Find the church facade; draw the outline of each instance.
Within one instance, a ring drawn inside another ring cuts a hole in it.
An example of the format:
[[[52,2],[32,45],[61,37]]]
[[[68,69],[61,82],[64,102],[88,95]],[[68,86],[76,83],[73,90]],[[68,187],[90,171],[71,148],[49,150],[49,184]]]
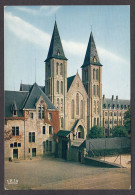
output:
[[[82,81],[78,73],[70,77],[67,77],[67,59],[65,55],[58,30],[56,20],[55,23],[53,32],[47,57],[45,61],[45,86],[39,86],[35,83],[34,85],[29,85],[21,84],[19,92],[11,91],[5,91],[5,158],[31,158],[42,155],[54,153],[56,149],[56,142],[59,142],[58,152],[60,157],[67,155],[71,158],[77,153],[69,149],[64,150],[61,148],[70,148],[73,146],[79,146],[83,145],[89,130],[95,125],[104,127],[106,136],[111,135],[113,127],[117,125],[123,125],[124,114],[128,109],[130,105],[129,100],[122,100],[118,98],[118,96],[110,98],[102,97],[102,70],[103,66],[100,62],[92,32],[91,32],[84,60],[81,67],[82,69]],[[66,154],[67,151],[71,154]]]

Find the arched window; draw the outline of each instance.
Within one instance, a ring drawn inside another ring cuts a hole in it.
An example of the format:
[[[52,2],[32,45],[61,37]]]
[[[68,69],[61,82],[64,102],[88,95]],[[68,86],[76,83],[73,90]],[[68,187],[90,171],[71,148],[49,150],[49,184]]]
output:
[[[95,69],[93,69],[93,81],[95,78]]]
[[[56,73],[58,76],[58,71],[59,63],[57,63],[56,66]]]
[[[96,115],[96,101],[94,101],[94,112]]]
[[[76,97],[76,115],[79,115],[79,94],[77,92]]]
[[[96,80],[99,80],[99,70],[97,68],[96,73]]]
[[[94,84],[93,89],[93,94],[95,97],[96,93],[96,88]]]
[[[63,112],[63,99],[61,99],[61,112]]]
[[[59,109],[59,98],[57,98],[57,109]]]
[[[74,119],[74,100],[72,100],[71,105],[71,118]]]
[[[83,100],[81,100],[80,105],[80,118],[83,118]]]
[[[61,128],[63,128],[63,116],[61,119]]]
[[[99,115],[99,101],[97,101],[97,112]]]
[[[97,96],[99,96],[99,86],[97,84]]]
[[[63,75],[63,64],[61,62],[60,67],[60,75]]]
[[[44,117],[45,111],[44,106],[42,106],[42,119],[44,119]]]
[[[63,81],[61,81],[61,94],[63,94]]]
[[[59,95],[59,81],[57,81],[57,92]]]
[[[38,111],[38,118],[41,119],[41,106],[39,104]]]

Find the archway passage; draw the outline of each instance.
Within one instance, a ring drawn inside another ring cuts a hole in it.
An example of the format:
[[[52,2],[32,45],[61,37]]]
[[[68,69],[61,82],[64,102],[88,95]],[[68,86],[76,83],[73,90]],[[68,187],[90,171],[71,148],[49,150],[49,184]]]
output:
[[[80,138],[84,138],[84,129],[80,124],[77,129],[77,134],[78,136],[76,137]]]

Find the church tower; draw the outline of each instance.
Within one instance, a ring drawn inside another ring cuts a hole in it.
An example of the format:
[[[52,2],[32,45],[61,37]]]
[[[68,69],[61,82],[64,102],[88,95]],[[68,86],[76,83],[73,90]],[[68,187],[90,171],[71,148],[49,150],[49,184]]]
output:
[[[45,61],[45,92],[48,97],[54,105],[59,111],[59,122],[60,126],[58,127],[61,129],[65,129],[65,119],[66,107],[65,107],[67,92],[67,59],[65,56],[61,41],[60,36],[58,30],[56,21],[55,20],[54,28],[53,32],[49,49],[48,53],[47,58]]]
[[[102,126],[102,65],[100,62],[97,51],[93,36],[92,32],[91,32],[87,48],[83,64],[81,67],[82,69],[82,81],[83,83],[89,98],[88,101],[88,114],[87,112],[88,118],[88,125],[87,123],[88,130],[90,129],[95,125]]]

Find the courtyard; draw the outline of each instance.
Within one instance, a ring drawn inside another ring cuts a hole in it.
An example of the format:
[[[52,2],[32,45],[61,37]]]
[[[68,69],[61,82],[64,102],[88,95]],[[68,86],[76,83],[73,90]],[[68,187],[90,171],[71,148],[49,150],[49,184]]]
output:
[[[35,190],[49,190],[54,189],[52,190],[64,189],[64,190],[68,189],[72,190],[73,189],[101,189],[130,189],[131,177],[131,171],[130,167],[124,168],[104,168],[89,166],[80,163],[74,162],[68,162],[64,160],[51,157],[42,159],[24,160],[11,162],[5,161],[5,190],[29,190],[27,189]]]

